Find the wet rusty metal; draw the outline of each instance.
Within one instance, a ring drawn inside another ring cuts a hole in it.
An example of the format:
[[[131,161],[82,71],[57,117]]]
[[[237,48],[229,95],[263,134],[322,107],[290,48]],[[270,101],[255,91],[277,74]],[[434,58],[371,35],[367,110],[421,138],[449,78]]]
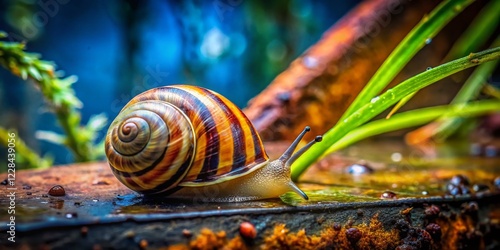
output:
[[[325,32],[320,40],[309,48],[286,69],[275,78],[266,89],[250,101],[244,111],[265,140],[292,140],[306,125],[311,127],[313,133],[307,134],[306,138],[310,140],[317,134],[322,134],[333,126],[382,63],[397,45],[419,21],[437,5],[440,1],[370,0],[361,3]],[[390,86],[442,63],[452,45],[487,1],[476,1],[453,20],[415,56],[395,79]],[[421,90],[401,111],[433,105],[448,103],[455,95],[467,74],[460,73]]]
[[[398,142],[378,142],[358,144],[319,162],[304,175],[299,186],[311,197],[307,202],[291,192],[278,199],[240,203],[205,203],[195,199],[191,201],[144,197],[129,190],[116,180],[105,162],[56,167],[45,170],[20,171],[16,173],[16,246],[6,244],[9,216],[7,212],[9,202],[7,185],[0,185],[0,246],[65,249],[77,246],[88,249],[93,247],[129,249],[171,247],[178,249],[196,248],[201,246],[266,249],[284,248],[300,244],[305,248],[340,247],[363,249],[384,246],[390,248],[418,245],[421,250],[428,245],[436,249],[467,244],[475,246],[500,246],[496,238],[490,235],[500,232],[500,190],[494,183],[500,174],[499,158],[468,156],[468,145],[436,146],[433,150],[408,148]],[[463,185],[469,188],[469,193],[452,196],[446,193],[447,184]],[[249,221],[257,232],[255,239],[241,237],[240,226]],[[353,174],[346,170],[355,163],[369,165],[372,171]],[[65,196],[51,196],[47,193],[54,185],[61,185],[65,190]],[[277,155],[286,145],[266,144],[272,155]],[[396,199],[383,199],[382,194],[388,192],[396,194]],[[384,238],[380,245],[372,245]],[[474,189],[475,184],[483,187]],[[416,235],[408,235],[409,230]],[[358,230],[362,236],[358,239]]]

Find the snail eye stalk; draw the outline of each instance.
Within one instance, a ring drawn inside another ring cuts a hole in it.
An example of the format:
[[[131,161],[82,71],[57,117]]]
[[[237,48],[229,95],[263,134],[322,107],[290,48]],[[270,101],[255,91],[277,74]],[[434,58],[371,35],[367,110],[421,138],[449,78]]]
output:
[[[319,142],[322,140],[322,136],[317,136],[314,140],[310,141],[307,145],[300,149],[294,154],[293,153],[302,139],[306,133],[310,131],[310,127],[306,126],[303,130],[289,147],[283,154],[279,159],[279,161],[284,162],[285,162],[285,166],[288,168],[292,165],[294,161],[310,148],[313,145],[317,142]]]

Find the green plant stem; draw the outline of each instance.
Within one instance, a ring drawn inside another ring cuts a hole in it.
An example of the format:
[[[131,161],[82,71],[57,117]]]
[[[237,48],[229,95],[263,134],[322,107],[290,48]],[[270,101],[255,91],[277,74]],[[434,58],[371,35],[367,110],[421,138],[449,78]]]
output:
[[[21,166],[21,168],[49,168],[52,164],[52,159],[45,157],[41,157],[26,145],[23,140],[20,139],[17,133],[14,132],[17,137],[14,137],[15,143],[14,142],[15,147],[14,148],[16,157],[15,160],[16,165]],[[8,145],[10,137],[9,138],[8,134],[14,131],[9,131],[2,127],[0,127],[0,142],[5,145]]]
[[[491,36],[500,22],[500,15],[497,14],[500,10],[500,1],[489,1],[475,17],[472,22],[453,45],[449,52],[445,57],[443,61],[446,62],[466,55],[473,51],[479,50],[481,46],[485,45],[486,42]],[[414,93],[400,100],[394,107],[388,117],[394,113],[411,99],[416,93]],[[493,47],[499,46],[499,43],[494,43]],[[454,120],[464,120],[459,118]]]
[[[60,109],[56,110],[56,116],[59,123],[65,132],[66,136],[65,143],[72,152],[75,157],[75,161],[79,162],[83,162],[91,160],[90,156],[91,156],[87,148],[87,142],[81,141],[80,142],[76,139],[79,128],[71,125],[70,121],[72,116],[78,116],[78,120],[80,115],[71,112],[69,107],[65,107]]]
[[[493,86],[488,84],[484,87],[482,92],[485,94],[497,99],[500,99],[500,89],[496,88]]]
[[[62,128],[65,133],[65,138],[64,143],[72,152],[77,162],[82,162],[97,159],[91,152],[93,136],[91,129],[80,126],[80,114],[78,110],[82,105],[75,95],[71,85],[76,81],[76,77],[69,77],[64,79],[60,79],[55,71],[55,67],[53,63],[39,59],[40,56],[36,54],[25,52],[25,45],[21,43],[9,42],[0,42],[0,64],[14,74],[25,80],[29,78],[35,82],[44,96]]]
[[[460,90],[450,104],[456,104],[467,105],[467,102],[476,98],[484,85],[485,85],[487,79],[494,71],[498,64],[499,60],[488,62],[478,66],[468,78]],[[455,133],[467,119],[460,117],[443,117],[436,120],[431,126],[436,127],[427,136],[433,136],[438,141],[444,141]],[[493,42],[492,47],[500,46],[500,36]]]
[[[451,20],[470,4],[474,1],[472,0],[451,0],[442,2],[429,15],[424,17],[409,33],[392,52],[380,67],[339,120],[341,121],[353,113],[368,102],[386,87],[409,61],[426,43],[427,39],[431,39]]]
[[[392,109],[386,117],[386,119],[389,119],[393,115],[412,98],[413,98],[414,95],[418,93],[416,92],[414,92],[410,94],[401,99]]]
[[[404,97],[412,93],[459,71],[490,61],[500,58],[500,47],[499,47],[476,53],[472,53],[468,56],[446,63],[410,78],[391,89],[387,90],[386,92],[360,108],[343,120],[339,121],[335,126],[324,134],[322,142],[314,145],[300,157],[292,166],[292,179],[297,180],[303,172],[325,152],[329,147],[335,143],[353,129],[368,121]]]
[[[500,101],[496,100],[483,100],[469,103],[465,106],[460,104],[456,105],[445,105],[425,108],[408,111],[396,114],[389,119],[382,119],[370,122],[351,131],[330,147],[323,155],[326,155],[351,145],[358,141],[365,139],[369,137],[389,132],[422,125],[440,117],[468,117],[480,115],[500,110]]]
[[[462,88],[451,103],[465,106],[469,100],[475,98],[479,93],[481,88],[484,84],[488,76],[490,76],[498,64],[499,60],[495,60],[497,61],[488,62],[481,65],[476,69],[468,79]],[[435,133],[436,138],[440,141],[444,140],[456,132],[463,122],[464,118],[459,117],[455,118],[451,118],[444,116],[446,117],[439,118],[436,122],[441,123],[436,130]]]
[[[451,102],[453,104],[465,103],[472,99],[477,97],[482,87],[486,82],[487,78],[491,75],[497,66],[500,61],[496,60],[479,65],[469,77],[460,90]],[[494,43],[493,46],[494,47],[500,46],[500,35]]]
[[[471,52],[476,51],[486,44],[487,40],[490,38],[500,22],[500,1],[493,0],[486,4],[482,9],[475,17],[465,31],[460,36],[454,44],[445,58],[444,61],[449,61],[466,55]]]

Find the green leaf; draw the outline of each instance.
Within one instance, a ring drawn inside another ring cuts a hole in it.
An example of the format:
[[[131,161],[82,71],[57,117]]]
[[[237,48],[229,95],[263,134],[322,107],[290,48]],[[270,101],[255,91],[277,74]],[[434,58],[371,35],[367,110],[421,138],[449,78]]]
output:
[[[414,92],[407,96],[406,96],[403,98],[397,103],[386,117],[386,119],[388,119],[395,113],[405,104],[418,92]]]
[[[445,61],[452,60],[466,55],[473,51],[477,51],[481,46],[485,45],[487,41],[492,35],[500,22],[500,1],[493,0],[486,4],[463,33],[461,34],[459,38],[454,44],[447,56],[446,55]]]
[[[460,118],[486,114],[500,110],[500,101],[496,100],[483,100],[481,101],[473,102],[466,105],[459,104],[451,105],[436,106],[408,111],[396,114],[389,119],[382,119],[370,122],[351,131],[330,147],[324,154],[325,155],[349,146],[356,142],[366,138],[384,133],[417,126],[425,124],[434,120],[440,117],[453,118],[462,117]]]
[[[404,97],[444,78],[457,72],[477,65],[482,63],[500,58],[500,47],[497,47],[461,58],[434,68],[433,70],[429,70],[410,78],[391,89],[388,90],[383,94],[375,98],[369,103],[364,105],[345,119],[340,121],[330,130],[324,136],[322,142],[314,145],[299,158],[292,166],[292,179],[297,180],[300,175],[330,147],[344,136],[351,130],[368,121]]]
[[[29,67],[28,65],[28,71],[31,76],[32,77],[38,81],[41,81],[42,79],[42,75],[41,77],[39,70],[34,67],[30,65]]]
[[[472,0],[449,0],[444,1],[435,8],[429,15],[424,17],[410,32],[393,51],[380,67],[370,80],[365,87],[359,94],[340,119],[343,120],[368,102],[387,86],[416,53],[431,39],[451,20],[457,15],[466,7],[474,1]]]

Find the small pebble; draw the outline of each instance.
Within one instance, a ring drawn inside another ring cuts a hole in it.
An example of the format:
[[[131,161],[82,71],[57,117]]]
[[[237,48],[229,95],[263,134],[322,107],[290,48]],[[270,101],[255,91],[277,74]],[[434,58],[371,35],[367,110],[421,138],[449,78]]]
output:
[[[448,194],[456,196],[457,195],[461,195],[470,194],[470,189],[469,187],[470,183],[469,179],[465,176],[461,174],[460,174],[453,176],[450,180],[447,186],[447,192]]]
[[[23,187],[24,190],[31,190],[32,187],[30,185],[24,184]]]
[[[336,231],[340,231],[341,229],[341,225],[336,223],[333,225],[333,229]]]
[[[462,212],[472,214],[477,213],[479,209],[478,203],[473,201],[471,202],[462,204]]]
[[[80,231],[82,236],[87,236],[88,232],[88,227],[84,226],[80,229],[82,230]]]
[[[486,192],[490,190],[488,189],[490,189],[488,185],[484,184],[480,184],[482,183],[478,184],[474,184],[473,187],[474,192]]]
[[[500,177],[496,177],[493,182],[493,185],[498,189],[500,189]]]
[[[466,176],[459,174],[454,176],[453,176],[450,181],[450,184],[452,184],[456,186],[463,185],[464,185],[468,186],[470,182],[468,178]]]
[[[369,174],[374,172],[373,168],[366,164],[354,164],[349,166],[348,165],[346,172],[353,175],[358,175]]]
[[[56,185],[52,187],[48,192],[49,195],[54,196],[63,196],[65,195],[65,191],[63,187],[60,185]]]
[[[246,239],[255,239],[256,235],[257,237],[257,232],[254,225],[249,222],[244,222],[240,224],[240,226],[239,231],[242,237]]]
[[[484,153],[485,157],[494,158],[492,157],[497,157],[499,152],[498,148],[494,145],[487,145],[484,149]]]
[[[362,234],[359,229],[355,228],[350,228],[346,230],[346,235],[347,239],[352,243],[350,244],[354,244],[360,240],[362,236]]]
[[[78,216],[78,214],[76,213],[68,213],[64,216],[69,219],[73,218],[77,218]]]
[[[424,213],[425,217],[429,218],[433,218],[437,217],[440,213],[440,208],[434,205],[432,205],[425,208]]]
[[[461,195],[470,194],[470,190],[467,186],[461,185],[456,186],[452,184],[448,184],[447,188],[447,192],[448,194],[456,196],[457,195]]]
[[[27,192],[26,195],[32,195],[32,192]]]
[[[143,239],[139,242],[139,245],[140,249],[146,249],[148,245],[148,244],[147,240]]]
[[[1,185],[7,185],[8,183],[8,179],[4,179],[0,184]]]
[[[394,192],[388,191],[384,192],[380,197],[382,199],[397,199],[397,195]]]
[[[440,239],[442,234],[441,229],[439,225],[435,223],[431,223],[427,225],[425,229],[431,236],[434,240],[438,240]]]
[[[184,237],[189,238],[191,238],[193,234],[192,233],[191,231],[187,229],[183,229],[182,233]]]

